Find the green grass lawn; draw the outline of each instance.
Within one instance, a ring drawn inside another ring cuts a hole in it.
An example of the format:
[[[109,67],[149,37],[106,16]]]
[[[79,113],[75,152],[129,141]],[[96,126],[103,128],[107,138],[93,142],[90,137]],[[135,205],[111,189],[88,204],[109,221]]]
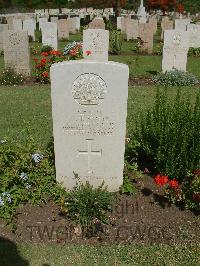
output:
[[[119,245],[98,245],[94,246],[84,245],[70,245],[66,246],[56,245],[33,245],[28,244],[24,245],[19,245],[17,251],[14,247],[10,248],[7,246],[1,247],[0,252],[1,258],[0,265],[4,265],[8,266],[13,265],[17,265],[24,266],[23,262],[28,262],[30,266],[36,266],[49,265],[53,266],[76,265],[102,265],[136,265],[140,266],[161,265],[171,266],[186,265],[196,266],[199,265],[200,259],[199,250],[197,246],[180,246],[172,245],[174,246],[160,245],[134,245],[132,244],[123,246]]]
[[[25,86],[13,87],[6,87],[0,86],[0,97],[1,101],[0,110],[0,139],[3,138],[18,139],[23,142],[27,136],[27,129],[29,129],[31,134],[38,143],[40,147],[45,147],[52,135],[51,99],[50,98],[50,85],[38,85],[29,87]],[[157,88],[154,86],[131,86],[129,89],[128,108],[127,129],[128,134],[134,126],[137,116],[149,108],[153,104],[155,97]],[[194,99],[197,91],[200,91],[200,88],[194,87],[185,87],[181,89],[185,95],[190,96]],[[176,95],[177,89],[175,88],[169,88],[168,91],[169,97],[173,97]]]

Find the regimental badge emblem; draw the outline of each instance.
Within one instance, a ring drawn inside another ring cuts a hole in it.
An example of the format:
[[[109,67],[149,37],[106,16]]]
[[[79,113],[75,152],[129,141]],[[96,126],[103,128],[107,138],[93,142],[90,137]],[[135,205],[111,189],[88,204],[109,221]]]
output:
[[[105,81],[98,75],[91,73],[81,74],[73,83],[72,88],[72,93],[73,97],[78,104],[87,106],[90,105],[99,105],[104,99],[107,92],[107,86]]]

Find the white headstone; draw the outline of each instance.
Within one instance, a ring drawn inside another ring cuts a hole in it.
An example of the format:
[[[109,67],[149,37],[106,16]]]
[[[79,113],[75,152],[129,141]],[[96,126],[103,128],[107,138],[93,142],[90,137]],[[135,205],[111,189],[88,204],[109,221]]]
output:
[[[162,70],[163,72],[170,71],[175,69],[183,71],[186,71],[187,60],[187,56],[189,48],[189,35],[186,31],[166,30],[164,33],[164,44],[163,51]]]
[[[20,19],[13,19],[13,30],[18,31],[22,31],[22,20]]]
[[[57,36],[57,24],[55,23],[49,22],[47,22],[43,24],[42,29],[42,44],[44,45],[48,45],[52,47],[53,49],[57,50],[58,43]]]
[[[74,17],[75,30],[76,29],[78,32],[80,29],[80,18],[78,17]]]
[[[0,51],[4,50],[3,49],[3,32],[7,30],[8,30],[8,24],[0,24]]]
[[[13,30],[14,29],[13,22],[14,17],[12,16],[6,16],[7,24],[8,24],[9,30]]]
[[[51,17],[51,22],[56,23],[58,22],[58,17]]]
[[[83,55],[85,59],[91,60],[104,61],[108,61],[109,38],[109,31],[100,29],[88,29],[83,31]],[[88,55],[88,51],[92,52]]]
[[[120,30],[122,29],[122,18],[121,17],[117,17],[117,29]]]
[[[55,64],[51,67],[51,89],[55,156],[56,172],[56,178],[67,190],[71,190],[77,184],[77,175],[80,182],[84,183],[87,181],[96,188],[104,182],[110,192],[118,191],[123,182],[124,154],[125,146],[127,106],[128,88],[128,69],[127,65],[111,62],[96,62],[80,60],[78,61],[72,61]]]
[[[67,20],[69,31],[71,34],[75,34],[77,31],[76,26],[76,22],[75,18],[68,18]]]
[[[187,27],[190,23],[190,19],[176,19],[175,22],[175,30],[186,31]]]
[[[65,39],[69,39],[69,29],[68,24],[66,19],[61,19],[57,21],[59,22],[57,24],[58,28],[58,37],[60,40]]]
[[[131,19],[127,22],[126,31],[127,37],[127,41],[131,40],[132,39],[137,39],[138,36],[139,38],[139,25],[138,20],[135,20]]]
[[[49,20],[45,17],[41,18],[39,18],[39,28],[41,31],[44,24],[45,23],[49,22],[47,21]]]
[[[161,25],[162,32],[161,33],[161,39],[165,38],[164,37],[164,31],[167,30],[173,30],[173,20],[169,20],[171,19],[167,16],[166,16],[162,18]]]
[[[200,46],[200,25],[193,24],[189,24],[187,27],[187,30],[189,34],[189,39],[190,43],[189,46],[195,48],[199,48]]]
[[[27,19],[23,21],[23,31],[27,31],[29,37],[30,35],[33,39],[34,42],[35,40],[35,36],[36,24],[34,20],[32,19]]]
[[[17,73],[25,75],[30,75],[31,70],[30,69],[30,55],[29,46],[28,35],[26,32],[22,31],[17,31],[9,30],[3,32],[3,37],[4,55],[5,67],[7,68],[9,67],[14,69]]]

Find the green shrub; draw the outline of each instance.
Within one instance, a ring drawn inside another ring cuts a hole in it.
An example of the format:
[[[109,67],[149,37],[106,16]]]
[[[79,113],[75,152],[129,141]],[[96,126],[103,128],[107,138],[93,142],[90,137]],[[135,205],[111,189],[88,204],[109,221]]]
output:
[[[44,45],[41,49],[41,53],[45,52],[49,52],[48,53],[54,49],[52,47],[48,45]]]
[[[110,211],[112,206],[113,201],[113,197],[112,193],[108,192],[102,185],[97,188],[93,188],[89,183],[84,184],[86,185],[81,184],[74,188],[74,190],[68,193],[63,202],[62,206],[62,210],[67,216],[70,219],[77,225],[81,226],[82,230],[87,232],[93,228],[96,220],[105,223],[107,222],[107,211]]]
[[[155,103],[152,109],[148,110],[147,114],[142,114],[139,121],[137,123],[137,128],[135,132],[135,138],[140,143],[139,154],[144,157],[144,156],[150,161],[154,162],[156,172],[157,171],[166,174],[171,178],[177,178],[179,181],[184,179],[188,172],[198,169],[200,165],[200,95],[197,95],[194,106],[190,103],[189,99],[184,99],[181,95],[179,90],[173,103],[170,99],[168,101],[166,92],[161,93],[158,89]]]
[[[112,31],[116,29],[116,26],[113,21],[109,20],[106,19],[106,29],[110,31]]]
[[[39,43],[42,43],[42,34],[41,30],[37,31],[36,32],[36,37]]]
[[[192,48],[192,46],[189,50],[188,54],[190,55],[188,56],[194,56],[199,57],[200,55],[200,47],[198,48]]]
[[[194,210],[196,211],[200,211],[200,170],[196,170],[191,173],[189,173],[181,183],[178,182],[175,184],[174,181],[169,181],[169,184],[165,190],[165,194],[169,200],[173,203],[177,203],[183,205],[188,209]],[[173,183],[176,186],[172,187]],[[170,182],[172,182],[171,184],[170,186]]]
[[[24,84],[25,80],[25,76],[21,75],[23,74],[17,74],[12,68],[8,68],[6,69],[2,72],[2,73],[0,77],[0,83],[1,85],[10,86],[20,85]]]
[[[52,160],[52,154],[50,149],[42,152],[38,150],[31,137],[23,146],[16,143],[12,143],[4,140],[0,140],[0,218],[8,219],[8,222],[14,222],[15,212],[20,205],[25,203],[40,204],[49,200],[50,198],[60,201],[63,196],[65,191],[59,187],[56,183],[54,163]]]
[[[122,49],[123,39],[123,35],[122,37],[121,31],[116,30],[112,30],[111,32],[110,30],[110,53],[115,54],[120,54]]]
[[[159,73],[154,79],[154,82],[157,84],[168,87],[171,86],[184,86],[195,85],[199,83],[198,79],[192,74],[190,74],[190,73],[177,70],[173,70],[168,72],[163,73]]]
[[[196,171],[195,171],[187,176],[182,185],[183,200],[185,201],[185,204],[188,209],[192,209],[200,211],[200,170]]]
[[[143,47],[144,41],[139,37],[134,41],[136,41],[135,46],[133,50],[134,51],[138,53],[140,52],[142,45]]]
[[[33,42],[34,40],[33,41],[33,36],[28,36],[29,40],[29,42]]]

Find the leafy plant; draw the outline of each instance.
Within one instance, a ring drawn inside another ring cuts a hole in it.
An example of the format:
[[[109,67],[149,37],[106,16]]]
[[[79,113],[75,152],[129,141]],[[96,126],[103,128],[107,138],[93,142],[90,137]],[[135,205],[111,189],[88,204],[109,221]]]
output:
[[[56,184],[54,164],[51,158],[51,152],[38,150],[33,139],[30,137],[27,141],[24,146],[19,145],[19,144],[1,140],[0,149],[0,217],[8,220],[8,222],[12,222],[16,211],[20,204],[28,203],[40,205],[43,202],[47,202],[50,198],[56,201],[61,199],[66,192]]]
[[[36,32],[37,39],[39,43],[42,43],[42,34],[41,30],[37,31]]]
[[[200,55],[200,47],[198,48],[192,48],[192,46],[189,50],[188,54],[190,55],[188,56],[192,56],[199,57]]]
[[[50,53],[53,49],[52,47],[48,45],[44,45],[41,49],[41,53],[46,52]]]
[[[137,193],[137,189],[135,186],[134,181],[138,180],[138,179],[142,178],[142,172],[138,170],[138,165],[136,161],[137,161],[138,151],[136,150],[140,147],[140,143],[136,140],[135,141],[134,137],[132,141],[130,138],[126,138],[126,144],[125,157],[124,176],[123,184],[120,189],[121,193],[125,194],[132,195]]]
[[[120,189],[121,193],[125,194],[132,195],[137,193],[137,190],[133,183],[129,178],[128,176],[125,176],[123,182],[123,184]]]
[[[41,48],[39,46],[33,45],[35,46],[30,47],[31,55],[35,55],[40,54]]]
[[[11,68],[6,68],[8,69],[5,69],[2,73],[0,77],[0,83],[1,85],[10,86],[20,85],[24,84],[24,83],[26,79],[24,75],[16,73],[15,70]]]
[[[161,93],[158,89],[155,104],[146,114],[142,114],[139,121],[137,123],[137,128],[135,132],[135,138],[141,145],[139,149],[139,154],[144,155],[148,158],[149,161],[153,161],[155,166],[155,170],[166,174],[172,178],[177,178],[179,181],[184,179],[188,172],[200,167],[200,121],[200,94],[197,95],[195,104],[190,103],[189,99],[183,99],[179,90],[174,101],[168,100],[166,92]]]
[[[144,43],[144,42],[139,36],[136,41],[135,48],[133,50],[138,53],[143,45]]]
[[[196,170],[189,174],[188,174],[183,183],[182,186],[183,199],[184,199],[186,207],[190,209],[192,209],[200,211],[200,170]]]
[[[71,192],[70,191],[67,195],[63,200],[61,206],[62,213],[66,214],[68,218],[72,220],[75,224],[81,226],[81,228],[87,232],[94,227],[96,221],[101,221],[99,222],[107,223],[107,211],[111,210],[113,199],[112,193],[108,192],[106,188],[103,187],[103,184],[97,188],[93,188],[89,183],[77,185]]]
[[[106,18],[105,23],[106,21],[105,25],[106,23],[106,29],[110,31],[113,31],[116,27],[116,25],[114,24],[112,20],[107,20]]]
[[[182,182],[178,182],[178,180],[174,178],[172,179],[165,175],[157,174],[154,179],[154,182],[159,186],[166,186],[165,190],[165,194],[169,200],[173,203],[184,204],[186,208],[198,211],[200,211],[200,170],[196,170],[187,175]]]
[[[173,70],[168,72],[163,73],[159,73],[154,79],[154,82],[157,84],[168,87],[171,86],[184,86],[195,85],[199,83],[198,79],[192,74],[190,74],[190,73],[177,70]]]
[[[29,40],[29,42],[33,42],[34,40],[33,41],[33,36],[28,36]]]
[[[121,53],[123,41],[123,37],[121,31],[117,30],[114,30],[110,31],[110,53],[115,54],[117,55]]]

